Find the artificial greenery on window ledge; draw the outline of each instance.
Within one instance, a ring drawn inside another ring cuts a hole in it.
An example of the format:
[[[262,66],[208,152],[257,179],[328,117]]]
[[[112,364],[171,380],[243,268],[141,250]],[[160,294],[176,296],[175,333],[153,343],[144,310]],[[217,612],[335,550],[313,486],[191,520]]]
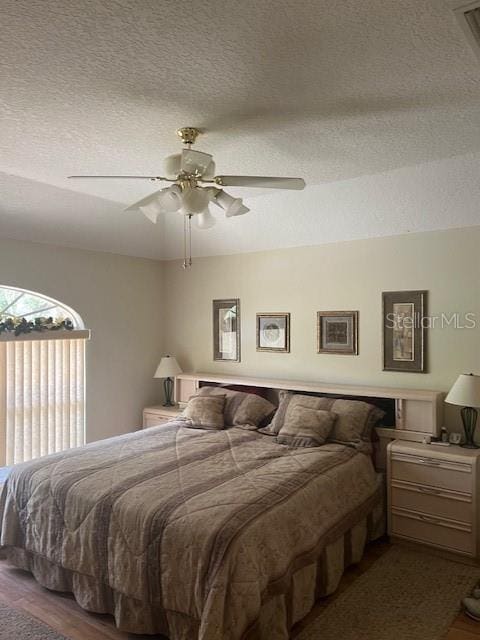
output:
[[[55,320],[51,317],[38,317],[28,321],[26,318],[8,317],[4,317],[0,319],[0,335],[4,333],[11,334],[18,336],[22,334],[27,334],[35,332],[40,332],[64,330],[70,331],[74,330],[74,326],[72,322],[69,318],[65,319],[57,319]]]

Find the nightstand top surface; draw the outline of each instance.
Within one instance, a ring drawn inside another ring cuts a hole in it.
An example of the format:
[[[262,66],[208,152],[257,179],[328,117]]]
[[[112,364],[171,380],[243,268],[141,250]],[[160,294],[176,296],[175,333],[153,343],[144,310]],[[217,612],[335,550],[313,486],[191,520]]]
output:
[[[408,441],[396,440],[389,445],[392,451],[420,456],[425,456],[442,459],[449,458],[454,458],[465,462],[469,460],[475,459],[480,456],[480,449],[471,449],[463,448],[459,445],[439,446],[432,445]]]
[[[149,406],[142,409],[146,412],[153,412],[165,414],[178,415],[181,411],[179,405],[170,406],[156,405],[152,405],[154,406]]]

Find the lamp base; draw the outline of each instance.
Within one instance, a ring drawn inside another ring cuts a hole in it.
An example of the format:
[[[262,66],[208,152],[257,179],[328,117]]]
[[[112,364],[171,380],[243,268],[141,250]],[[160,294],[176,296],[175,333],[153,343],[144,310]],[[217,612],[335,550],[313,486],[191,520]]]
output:
[[[476,426],[477,416],[477,409],[470,407],[465,407],[461,410],[461,414],[465,435],[466,441],[461,446],[464,448],[472,449],[476,449],[480,448],[474,441],[474,435]]]
[[[173,402],[172,402],[173,380],[171,377],[168,377],[164,379],[164,387],[165,401],[162,405],[166,407],[175,406]]]

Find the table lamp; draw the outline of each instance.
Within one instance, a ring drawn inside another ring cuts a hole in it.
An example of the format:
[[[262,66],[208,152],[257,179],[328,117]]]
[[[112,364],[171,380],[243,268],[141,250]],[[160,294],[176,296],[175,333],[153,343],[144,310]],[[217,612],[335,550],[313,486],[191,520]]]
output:
[[[177,375],[182,372],[174,356],[165,355],[167,356],[162,357],[160,362],[154,374],[154,378],[164,378],[164,387],[165,401],[163,406],[174,406],[172,400],[173,382],[173,378]]]
[[[480,407],[480,376],[477,375],[471,374],[461,374],[452,387],[445,400],[447,403],[463,407],[461,413],[466,440],[462,447],[473,449],[479,448],[474,441],[474,435],[477,418],[477,412],[476,408]]]

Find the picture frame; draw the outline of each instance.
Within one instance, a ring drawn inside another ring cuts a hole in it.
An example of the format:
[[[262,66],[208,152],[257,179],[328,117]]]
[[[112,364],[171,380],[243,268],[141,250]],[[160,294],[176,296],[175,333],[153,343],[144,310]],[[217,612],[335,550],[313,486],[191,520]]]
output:
[[[317,311],[317,353],[322,354],[351,355],[358,355],[358,311]]]
[[[290,353],[290,313],[256,313],[256,351],[277,352]]]
[[[213,323],[213,359],[216,361],[221,361],[240,362],[241,353],[240,348],[240,300],[237,298],[219,299],[212,301]]]
[[[426,330],[428,325],[425,321],[427,310],[428,291],[423,290],[415,291],[391,291],[382,293],[383,354],[383,371],[389,371],[423,373],[427,373],[426,350]]]

